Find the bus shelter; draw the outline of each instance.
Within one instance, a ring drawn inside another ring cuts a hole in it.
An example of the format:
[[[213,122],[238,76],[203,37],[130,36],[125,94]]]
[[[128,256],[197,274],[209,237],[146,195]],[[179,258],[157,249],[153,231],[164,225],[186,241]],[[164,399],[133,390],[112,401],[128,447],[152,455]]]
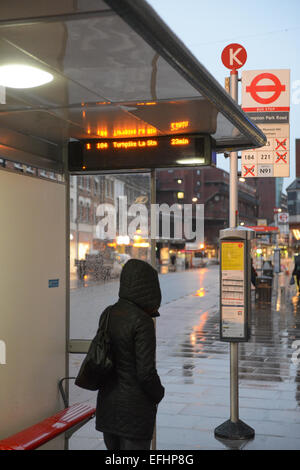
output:
[[[1,275],[0,290],[1,306],[0,335],[2,355],[0,363],[0,440],[60,411],[64,404],[58,392],[58,382],[68,375],[68,345],[70,338],[70,286],[69,263],[70,233],[70,174],[80,175],[95,172],[147,171],[170,166],[191,167],[217,163],[214,154],[262,146],[266,138],[215,79],[163,22],[145,1],[123,0],[87,1],[55,0],[51,2],[3,0],[0,5],[0,34],[1,66],[18,64],[37,68],[51,74],[51,81],[35,88],[12,87],[9,83],[1,87],[0,122],[0,153]],[[120,153],[117,160],[109,155],[104,166],[87,167],[82,155],[90,146],[108,142],[136,142],[136,138],[145,143],[150,141],[167,142],[156,161],[139,152],[129,165]],[[195,145],[181,150],[180,142],[190,138]],[[64,448],[64,440],[61,435],[50,447]],[[69,149],[79,146],[82,151],[73,155]],[[23,73],[15,70],[14,78],[24,78]],[[170,138],[179,143],[172,151]]]
[[[278,245],[278,235],[279,231],[278,227],[274,226],[247,226],[255,231],[255,236],[252,242],[252,256],[254,263],[256,269],[260,272],[263,270],[263,266],[264,262],[268,261],[273,263],[274,257],[274,251]]]

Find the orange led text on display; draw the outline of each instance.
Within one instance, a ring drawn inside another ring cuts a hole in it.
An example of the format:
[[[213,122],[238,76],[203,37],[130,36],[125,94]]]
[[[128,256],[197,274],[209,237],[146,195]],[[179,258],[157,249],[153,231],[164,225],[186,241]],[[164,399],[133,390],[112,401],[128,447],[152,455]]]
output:
[[[156,147],[159,145],[159,141],[156,139],[135,139],[133,140],[118,140],[107,142],[109,141],[103,142],[96,142],[95,144],[87,143],[85,145],[86,150],[92,150],[92,145],[98,150],[103,150],[111,148],[118,149],[143,148]],[[174,138],[176,137],[170,139],[169,144],[172,146],[184,146],[190,144],[190,138]]]
[[[123,141],[119,140],[110,142],[96,142],[95,144],[87,143],[85,145],[86,150],[90,150],[92,149],[92,145],[98,150],[105,150],[110,148],[119,149],[141,148],[157,147],[158,145],[158,140],[150,139],[145,140],[139,139],[141,140],[133,140]]]
[[[139,102],[141,103],[136,103],[136,105],[141,106],[151,106],[156,105],[156,102]]]
[[[107,130],[97,130],[97,135],[101,137],[107,137],[108,135],[108,134]]]
[[[128,136],[130,137],[137,136],[156,135],[158,130],[152,127],[146,127],[148,128],[130,129],[115,129],[113,132],[113,136],[116,137],[124,137]]]
[[[187,128],[189,125],[189,121],[182,121],[178,122],[171,122],[170,125],[171,130],[173,131]]]
[[[102,143],[97,143],[96,146],[97,149],[107,149],[109,146],[107,142],[100,142]]]
[[[171,145],[173,146],[188,145],[190,143],[190,139],[184,138],[172,138],[171,141]]]
[[[125,148],[123,149],[142,147],[151,147],[159,145],[157,140],[138,140],[136,141],[123,141],[125,142],[119,141],[114,141],[113,143],[113,147],[116,148]]]

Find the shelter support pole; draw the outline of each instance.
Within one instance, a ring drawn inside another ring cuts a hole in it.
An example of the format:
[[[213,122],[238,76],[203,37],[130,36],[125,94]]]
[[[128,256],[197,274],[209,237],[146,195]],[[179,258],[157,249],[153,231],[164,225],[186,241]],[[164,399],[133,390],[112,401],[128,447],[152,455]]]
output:
[[[66,364],[65,373],[65,377],[69,377],[69,360],[68,345],[70,337],[70,176],[68,168],[68,148],[65,144],[62,149],[63,154],[62,156],[64,165],[64,169],[65,189],[66,187],[65,196],[65,226],[66,230],[65,235],[65,251],[66,249],[65,258],[65,284],[66,294],[65,301],[66,313],[65,311],[66,319],[65,358]],[[65,391],[65,396],[68,404],[69,398],[69,383],[67,380]],[[68,450],[68,446],[69,442],[67,437],[65,435],[65,450]]]
[[[155,169],[152,169],[150,175],[151,180],[150,181],[150,190],[151,216],[151,220],[152,222],[152,217],[156,217],[155,216],[152,212],[154,209],[156,202],[156,173]],[[155,232],[154,234],[151,230],[150,240],[151,254],[151,264],[156,270],[156,243]],[[152,450],[156,450],[156,422],[155,422],[153,435],[152,440]],[[154,320],[153,318],[155,330],[156,328],[156,319],[154,317]],[[151,228],[153,228],[153,226],[151,223]]]
[[[150,193],[151,210],[151,214],[152,216],[152,211],[156,202],[156,173],[155,169],[152,169],[151,172]],[[156,241],[155,234],[151,233],[151,245],[150,243],[151,249],[151,263],[154,268],[156,268]]]

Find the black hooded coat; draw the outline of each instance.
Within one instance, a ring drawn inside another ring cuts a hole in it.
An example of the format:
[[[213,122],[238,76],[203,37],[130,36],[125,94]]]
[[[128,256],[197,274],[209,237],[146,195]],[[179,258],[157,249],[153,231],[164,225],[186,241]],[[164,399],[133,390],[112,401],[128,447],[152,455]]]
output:
[[[120,280],[119,301],[110,308],[110,314],[108,330],[111,340],[114,359],[114,372],[102,388],[98,391],[96,417],[96,427],[98,431],[110,433],[130,439],[152,439],[157,407],[164,395],[164,388],[161,384],[155,365],[155,356],[156,344],[154,324],[152,318],[160,315],[157,311],[161,302],[161,293],[157,271],[149,264],[140,260],[132,259],[127,262],[122,270]]]

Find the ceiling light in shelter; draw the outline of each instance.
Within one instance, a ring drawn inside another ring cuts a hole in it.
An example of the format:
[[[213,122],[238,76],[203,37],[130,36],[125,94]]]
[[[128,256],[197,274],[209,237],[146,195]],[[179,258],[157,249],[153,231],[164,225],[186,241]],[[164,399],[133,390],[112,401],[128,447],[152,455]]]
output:
[[[195,158],[187,158],[185,159],[177,160],[177,163],[181,165],[201,165],[205,163],[205,159],[203,158],[193,159]]]
[[[47,72],[35,67],[19,64],[12,64],[8,65],[4,65],[0,66],[0,85],[5,87],[12,88],[31,88],[40,86],[50,82],[53,80],[53,75]]]

